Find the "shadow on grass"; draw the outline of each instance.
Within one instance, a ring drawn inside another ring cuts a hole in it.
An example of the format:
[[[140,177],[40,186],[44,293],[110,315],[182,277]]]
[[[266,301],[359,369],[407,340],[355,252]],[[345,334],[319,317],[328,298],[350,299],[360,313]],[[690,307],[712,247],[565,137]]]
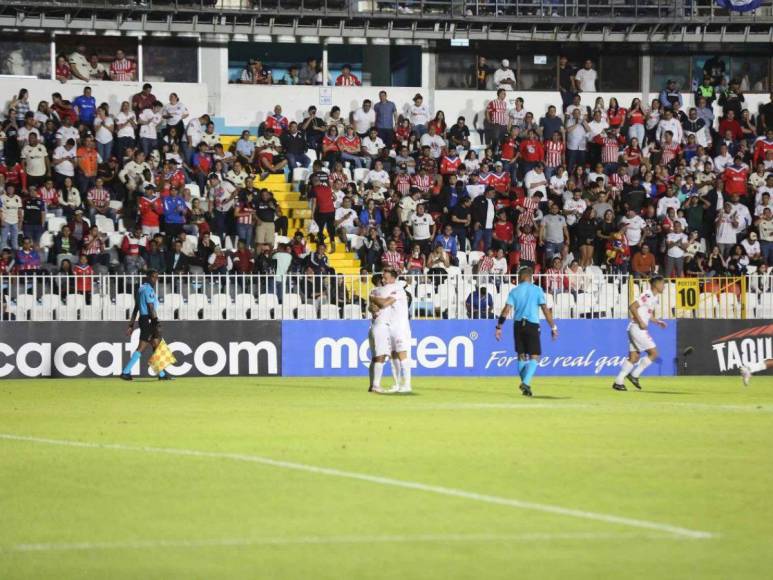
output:
[[[530,398],[532,399],[536,399],[557,400],[569,400],[573,398],[571,397],[552,396],[546,395],[534,395]]]
[[[643,390],[639,392],[642,394],[658,394],[681,395],[693,395],[697,393],[683,391],[679,391],[657,390]]]

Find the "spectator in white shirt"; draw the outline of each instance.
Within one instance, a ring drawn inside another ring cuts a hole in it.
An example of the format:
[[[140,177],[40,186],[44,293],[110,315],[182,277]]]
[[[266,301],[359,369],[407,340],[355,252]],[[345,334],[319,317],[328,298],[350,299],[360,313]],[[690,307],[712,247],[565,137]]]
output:
[[[673,112],[667,108],[658,124],[656,131],[656,140],[659,142],[663,142],[665,133],[669,131],[673,133],[673,141],[676,143],[682,143],[683,137],[683,130],[681,122],[673,116]]]
[[[428,107],[424,104],[422,95],[417,93],[413,100],[413,105],[409,105],[406,112],[414,132],[420,137],[427,132],[427,128],[430,118],[430,112]]]
[[[362,151],[364,155],[370,158],[370,165],[378,157],[379,153],[385,146],[383,140],[378,135],[377,129],[373,126],[369,131],[366,137],[362,140],[361,145]]]
[[[658,201],[656,214],[658,218],[662,218],[666,216],[669,208],[673,208],[675,212],[682,206],[679,200],[676,196],[676,187],[672,185],[668,187],[665,196]]]
[[[733,156],[729,153],[727,145],[724,144],[720,145],[720,150],[719,154],[714,159],[713,163],[715,172],[720,175],[725,171],[726,167],[732,165],[734,162]]]
[[[162,117],[165,123],[164,135],[167,135],[172,127],[176,127],[178,136],[182,136],[185,132],[184,123],[189,116],[189,111],[186,105],[181,102],[176,93],[171,93],[169,97],[170,102],[163,107],[162,112]]]
[[[434,125],[429,127],[428,132],[423,135],[420,140],[421,147],[430,147],[431,154],[434,159],[439,159],[445,146],[445,141],[443,138],[436,134],[436,130]]]
[[[373,169],[368,174],[365,180],[366,183],[371,185],[375,190],[382,192],[386,191],[390,184],[389,174],[384,170],[382,162],[380,160],[376,160]]]
[[[502,59],[501,66],[494,74],[494,81],[497,89],[515,90],[516,86],[516,77],[514,72],[510,67],[510,63],[508,59]]]
[[[575,74],[575,78],[579,93],[580,92],[597,92],[597,87],[596,85],[598,77],[597,73],[593,68],[593,63],[590,59],[586,59],[583,68],[578,70]]]
[[[73,127],[72,122],[69,116],[64,116],[60,127],[56,133],[56,137],[57,145],[63,145],[68,139],[73,139],[77,145],[80,139],[80,135],[77,128]]]
[[[359,108],[352,113],[352,123],[355,129],[355,132],[359,135],[361,139],[366,137],[369,133],[371,128],[375,126],[376,116],[375,111],[373,110],[371,101],[367,99],[363,101],[362,107]]]
[[[666,236],[666,241],[667,253],[665,265],[665,275],[667,278],[676,277],[683,277],[684,273],[684,262],[685,250],[688,244],[688,238],[683,232],[683,227],[681,221],[675,221],[673,227],[673,231]]]
[[[531,197],[538,191],[542,194],[543,199],[547,197],[547,180],[544,171],[544,167],[542,163],[539,163],[524,176],[524,185],[527,195]]]
[[[628,209],[626,215],[621,219],[620,224],[625,230],[624,233],[631,248],[631,255],[635,254],[642,239],[643,230],[646,226],[646,221],[632,209]]]
[[[53,155],[54,176],[56,186],[61,189],[64,183],[66,177],[74,178],[75,172],[75,166],[77,155],[74,139],[68,139],[64,145],[60,145],[54,150]]]
[[[140,114],[139,120],[140,130],[139,134],[140,138],[140,146],[146,157],[149,157],[152,150],[156,148],[158,138],[157,129],[162,121],[162,116],[161,112],[163,105],[159,101],[155,101],[153,105],[152,109],[144,109]]]

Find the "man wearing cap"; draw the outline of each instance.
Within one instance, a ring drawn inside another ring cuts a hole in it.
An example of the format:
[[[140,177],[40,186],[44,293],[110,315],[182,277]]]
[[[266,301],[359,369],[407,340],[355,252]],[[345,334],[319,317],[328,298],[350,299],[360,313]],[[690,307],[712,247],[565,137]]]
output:
[[[418,93],[413,97],[413,104],[407,106],[407,115],[413,128],[413,132],[417,134],[419,138],[427,132],[427,126],[429,122],[430,114],[429,109],[424,103],[422,95]]]
[[[510,67],[510,63],[508,59],[502,59],[501,66],[494,74],[494,81],[498,89],[511,90],[515,90],[516,86],[516,79],[514,71]]]

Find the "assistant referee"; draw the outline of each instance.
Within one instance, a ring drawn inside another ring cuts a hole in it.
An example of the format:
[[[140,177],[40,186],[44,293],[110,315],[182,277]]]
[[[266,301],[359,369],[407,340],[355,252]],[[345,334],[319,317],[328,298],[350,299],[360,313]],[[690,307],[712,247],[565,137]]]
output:
[[[161,340],[160,328],[157,313],[159,304],[155,289],[158,279],[158,272],[151,270],[147,272],[145,280],[136,292],[135,299],[135,305],[128,325],[127,334],[132,334],[135,319],[139,313],[139,326],[140,332],[138,348],[132,355],[126,367],[122,370],[121,379],[131,381],[133,378],[131,373],[133,368],[141,358],[143,352],[149,343],[155,351]],[[172,377],[162,370],[158,376],[158,380],[172,380]]]
[[[503,326],[512,311],[514,312],[514,335],[515,349],[518,355],[518,371],[521,378],[520,390],[524,396],[532,396],[531,383],[537,368],[537,360],[541,355],[539,309],[541,308],[551,329],[552,339],[556,339],[558,335],[558,329],[554,322],[551,309],[548,308],[544,291],[533,283],[533,270],[529,267],[523,267],[519,272],[518,276],[519,280],[518,285],[509,292],[508,297],[497,323],[495,334],[497,341],[501,340]]]

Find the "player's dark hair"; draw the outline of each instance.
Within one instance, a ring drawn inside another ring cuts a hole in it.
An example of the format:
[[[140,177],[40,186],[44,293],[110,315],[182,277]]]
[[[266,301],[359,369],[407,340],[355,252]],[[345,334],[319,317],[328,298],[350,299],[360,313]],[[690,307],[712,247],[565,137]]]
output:
[[[665,280],[663,279],[665,278],[661,275],[655,275],[650,278],[650,285],[651,285],[657,282]]]
[[[526,280],[532,277],[534,273],[534,271],[531,267],[527,266],[522,268],[518,271],[519,280]]]
[[[382,277],[381,273],[377,273],[372,276],[371,281],[374,285],[378,285],[382,282]]]

